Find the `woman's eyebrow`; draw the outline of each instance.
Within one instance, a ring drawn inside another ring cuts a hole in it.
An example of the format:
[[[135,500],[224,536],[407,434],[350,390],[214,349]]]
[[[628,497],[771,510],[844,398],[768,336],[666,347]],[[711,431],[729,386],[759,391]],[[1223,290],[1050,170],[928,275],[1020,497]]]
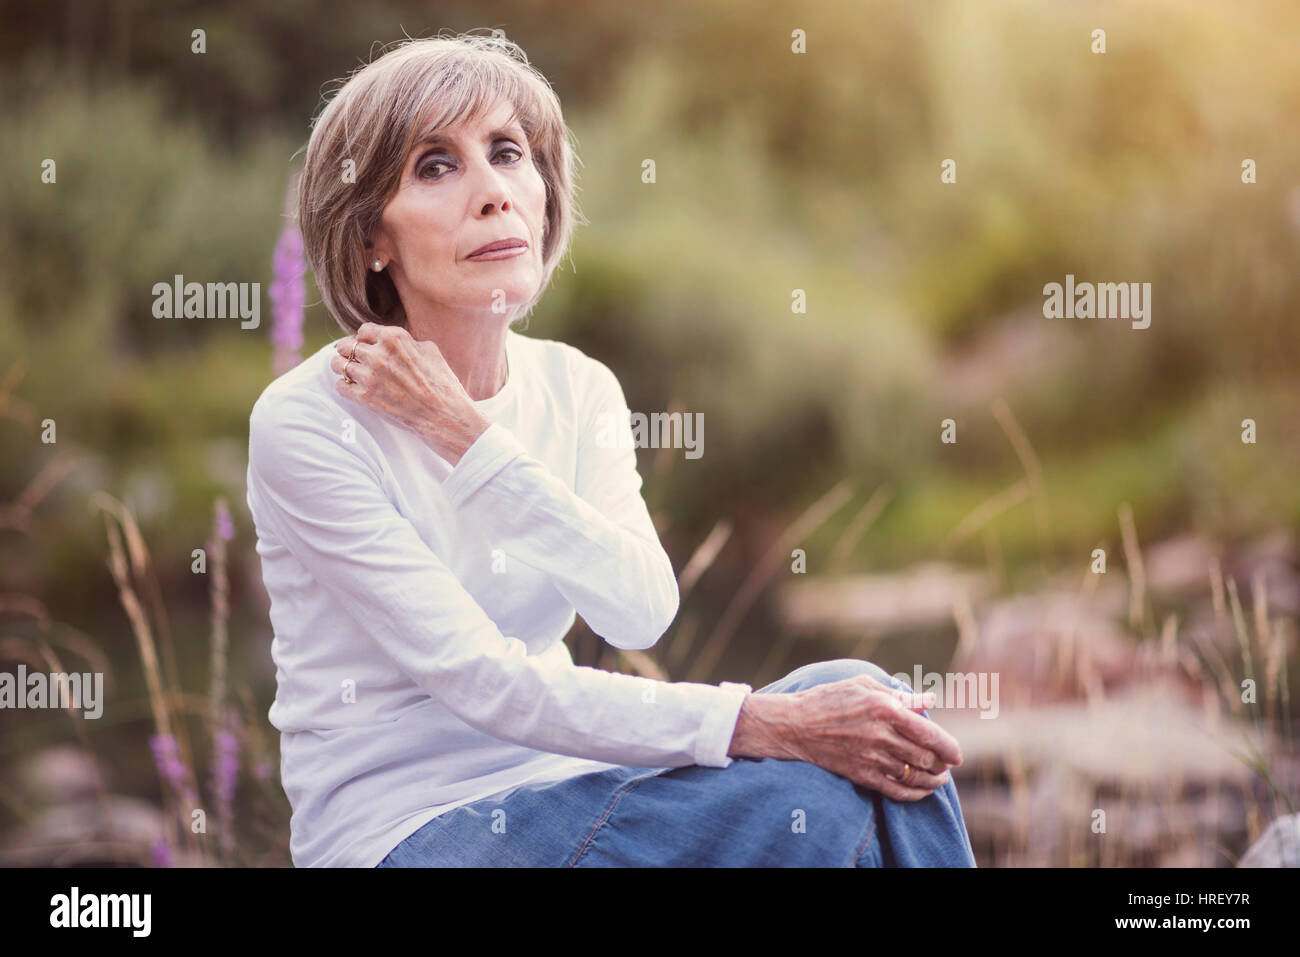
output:
[[[435,134],[431,133],[425,135],[414,144],[413,149],[434,145],[455,145],[456,138],[443,134]],[[511,127],[492,130],[486,135],[485,142],[494,142],[500,139],[523,139],[523,131],[516,127]]]

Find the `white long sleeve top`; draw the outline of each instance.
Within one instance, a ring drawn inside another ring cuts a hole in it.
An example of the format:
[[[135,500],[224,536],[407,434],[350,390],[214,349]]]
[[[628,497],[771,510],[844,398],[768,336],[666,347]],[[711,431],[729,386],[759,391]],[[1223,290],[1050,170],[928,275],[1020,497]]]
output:
[[[623,390],[609,367],[562,342],[527,337],[507,332],[508,383],[495,395],[474,404],[492,423],[453,468],[412,432],[336,391],[332,342],[271,383],[251,411],[247,496],[270,604],[277,689],[268,719],[281,733],[281,779],[291,806],[291,856],[296,866],[375,866],[408,835],[442,812],[516,788],[624,765],[727,767],[729,745],[748,684],[669,683],[575,665],[563,640],[579,613],[592,630],[617,649],[652,647],[676,615],[679,599],[675,576],[644,503]],[[599,441],[607,412],[625,433],[620,442]]]

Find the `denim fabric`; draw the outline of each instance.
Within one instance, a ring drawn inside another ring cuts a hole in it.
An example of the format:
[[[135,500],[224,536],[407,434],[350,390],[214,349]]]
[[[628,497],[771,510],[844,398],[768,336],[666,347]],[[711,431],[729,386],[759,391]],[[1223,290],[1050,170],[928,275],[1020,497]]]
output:
[[[642,768],[626,766],[541,785],[525,785],[505,795],[462,806],[430,820],[391,851],[378,867],[571,867],[976,866],[954,782],[950,781],[917,802],[898,802],[811,763],[771,758],[735,758],[729,767]],[[867,673],[894,687],[912,690],[869,661],[839,659],[805,666],[754,693],[786,693]]]

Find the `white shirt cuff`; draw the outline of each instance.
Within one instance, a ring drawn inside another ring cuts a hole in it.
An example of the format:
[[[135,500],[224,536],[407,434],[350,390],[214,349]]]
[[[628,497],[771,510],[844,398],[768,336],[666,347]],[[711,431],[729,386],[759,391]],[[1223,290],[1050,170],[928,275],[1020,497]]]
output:
[[[698,739],[695,757],[696,764],[709,767],[728,767],[734,760],[727,754],[733,736],[739,713],[746,696],[753,692],[750,685],[723,681],[719,687],[723,693],[719,695],[719,703],[707,714]]]
[[[482,433],[462,456],[443,483],[443,489],[453,508],[459,508],[462,503],[518,455],[526,454],[526,450],[510,430],[494,422]]]

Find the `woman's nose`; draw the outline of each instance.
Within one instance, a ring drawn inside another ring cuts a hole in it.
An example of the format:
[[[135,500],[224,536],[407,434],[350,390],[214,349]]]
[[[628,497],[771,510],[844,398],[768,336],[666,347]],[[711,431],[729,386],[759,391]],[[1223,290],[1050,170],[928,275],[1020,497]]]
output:
[[[473,178],[474,188],[479,199],[478,206],[481,215],[488,215],[495,205],[502,213],[510,210],[510,202],[507,188],[503,176],[485,160],[481,167],[476,164]]]

